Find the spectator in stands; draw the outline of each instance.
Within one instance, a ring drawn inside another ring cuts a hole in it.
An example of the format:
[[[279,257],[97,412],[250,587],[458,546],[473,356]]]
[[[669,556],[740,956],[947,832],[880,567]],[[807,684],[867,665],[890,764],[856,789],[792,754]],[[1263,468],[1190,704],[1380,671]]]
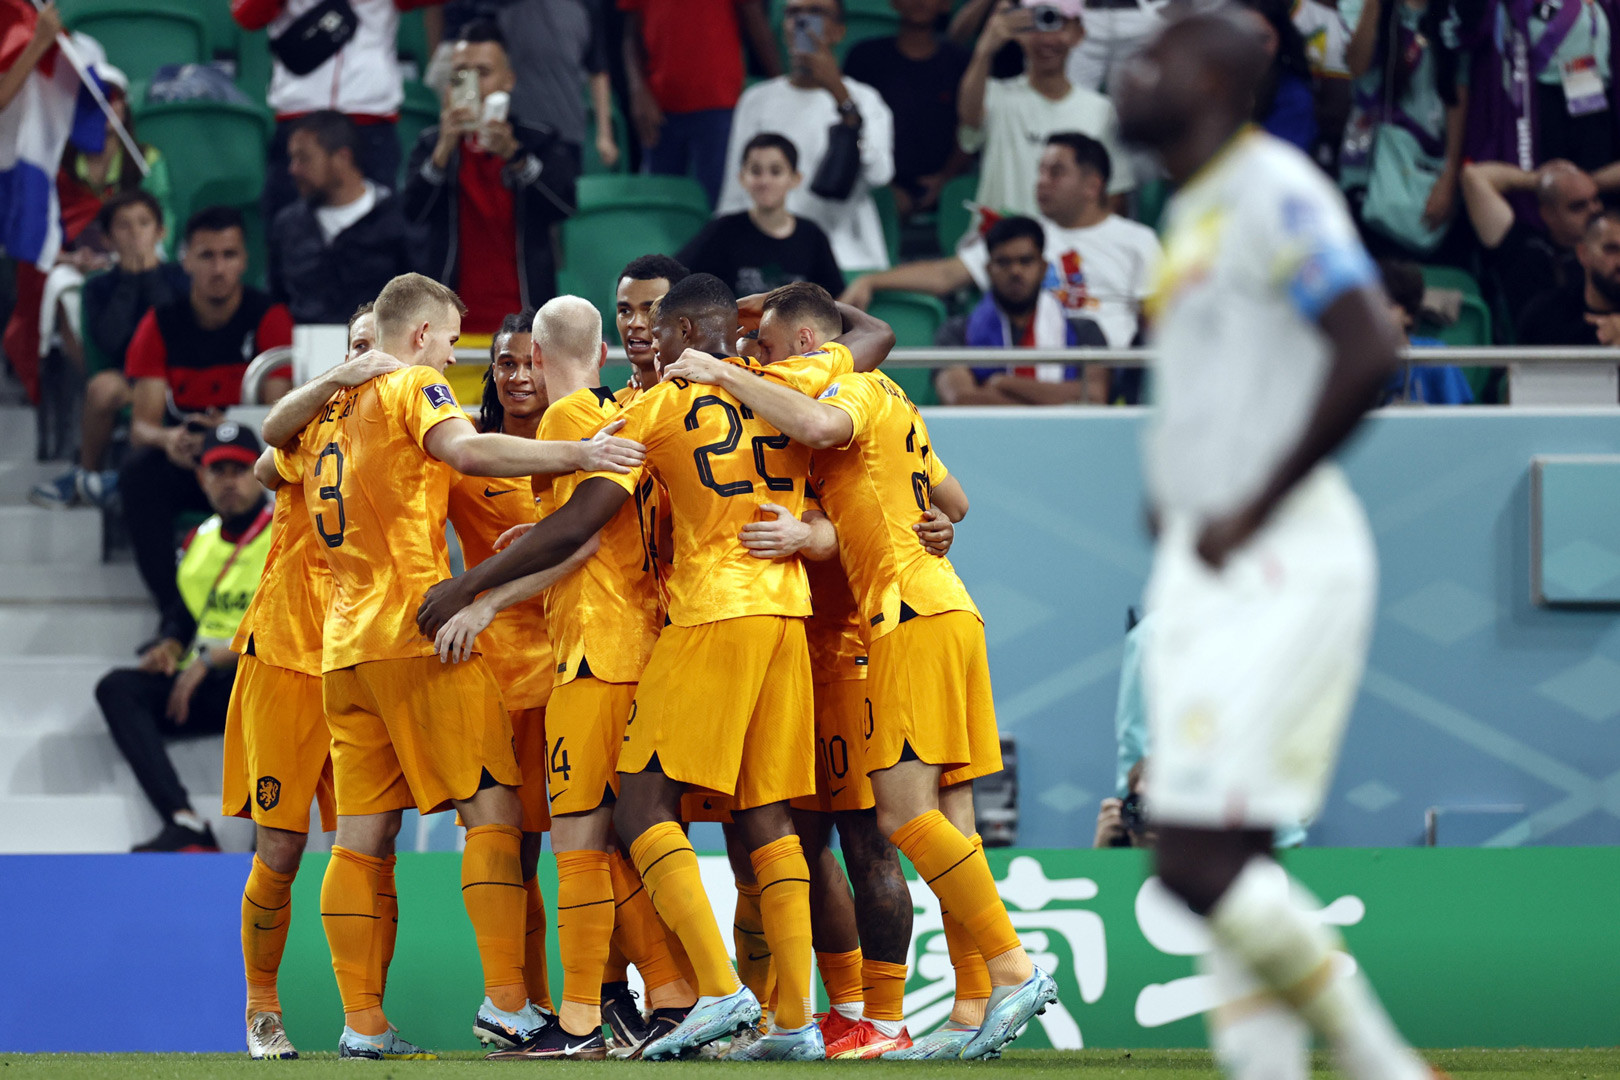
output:
[[[1142,301],[1150,294],[1161,254],[1156,235],[1145,226],[1112,213],[1107,195],[1111,159],[1100,141],[1071,131],[1051,135],[1041,157],[1035,194],[1046,259],[1043,287],[1056,297],[1080,341],[1123,348],[1138,340],[1141,331]],[[984,239],[976,239],[948,258],[911,263],[855,280],[840,299],[864,309],[878,290],[912,290],[947,296],[969,286],[989,290],[991,256]]]
[[[272,298],[287,305],[296,324],[343,324],[359,305],[372,301],[391,278],[413,269],[399,198],[364,175],[357,161],[357,127],[341,113],[323,110],[295,120],[288,138],[289,168],[300,198],[280,210],[269,233],[269,285]]]
[[[1583,277],[1561,288],[1548,289],[1527,305],[1519,330],[1519,344],[1535,346],[1620,346],[1620,210],[1607,208],[1590,221],[1576,250]]]
[[[944,184],[970,167],[973,160],[957,144],[956,94],[971,54],[939,32],[940,18],[949,11],[949,0],[890,0],[901,22],[897,36],[864,40],[851,47],[844,62],[845,74],[876,89],[890,108],[896,129],[907,134],[895,142],[892,189],[901,218],[936,208]]]
[[[1380,400],[1380,405],[1405,404],[1459,405],[1474,403],[1474,394],[1460,369],[1452,365],[1418,365],[1407,362],[1391,377]],[[1401,327],[1408,346],[1441,347],[1446,343],[1437,338],[1411,335],[1422,318],[1425,285],[1420,266],[1409,261],[1385,259],[1378,264],[1393,319]]]
[[[25,42],[10,40],[6,41],[5,70],[0,75],[0,110],[6,109],[13,101],[34,69],[55,44],[57,35],[63,31],[61,14],[52,0],[37,10],[33,29]],[[20,49],[12,56],[11,51],[19,45]]]
[[[266,30],[274,58],[268,103],[276,116],[276,128],[269,149],[262,203],[263,221],[272,223],[280,209],[298,197],[288,169],[288,143],[293,121],[310,112],[332,110],[346,114],[357,126],[357,162],[366,176],[379,186],[397,185],[401,156],[397,132],[398,113],[403,100],[403,83],[396,56],[399,12],[433,0],[347,0],[339,10],[325,0],[231,0],[232,17],[247,31]]]
[[[1312,72],[1303,36],[1293,21],[1289,0],[1240,0],[1241,5],[1252,13],[1256,27],[1264,38],[1272,62],[1256,96],[1253,120],[1271,134],[1294,145],[1308,155],[1314,153],[1317,139],[1316,106],[1312,83]]]
[[[494,333],[508,312],[541,306],[556,292],[553,226],[573,211],[578,164],[577,147],[570,149],[554,129],[533,126],[516,108],[507,120],[480,123],[480,109],[458,107],[447,101],[438,124],[423,130],[411,155],[403,198],[406,219],[428,230],[424,271],[457,291],[468,308],[462,324],[465,333]],[[466,25],[452,52],[454,71],[476,71],[481,96],[511,91],[515,81],[503,37],[495,24],[485,21]]]
[[[838,296],[845,283],[826,235],[813,221],[793,215],[787,208],[787,198],[802,182],[796,148],[785,136],[767,132],[754,136],[743,150],[741,185],[753,203],[746,212],[714,218],[676,257],[693,272],[709,273],[723,280],[738,297],[762,293],[793,281],[812,281]]]
[[[763,0],[617,0],[624,13],[623,49],[631,118],[643,149],[643,168],[647,173],[694,176],[703,186],[713,207],[719,200],[733,111],[743,90],[742,38],[744,33],[760,67],[770,78],[780,74],[780,61]]]
[[[1355,81],[1353,106],[1341,155],[1339,177],[1373,250],[1408,256],[1434,256],[1448,236],[1455,216],[1467,109],[1466,85],[1455,35],[1445,23],[1451,8],[1444,0],[1364,0],[1346,55]],[[1465,231],[1459,231],[1453,245],[1465,241]]]
[[[1144,779],[1148,759],[1144,756],[1136,761],[1129,769],[1127,794],[1123,797],[1111,797],[1101,800],[1093,848],[1131,847],[1150,848],[1154,846],[1155,834],[1144,818]]]
[[[500,37],[513,59],[512,112],[534,128],[554,136],[568,156],[571,175],[580,172],[587,125],[585,99],[588,93],[595,126],[595,140],[599,157],[611,167],[619,153],[612,127],[612,92],[608,70],[609,41],[601,5],[607,0],[505,0],[496,15]],[[541,297],[532,305],[519,305],[506,310],[542,304],[547,297]]]
[[[271,508],[252,471],[261,446],[252,431],[231,421],[208,430],[200,454],[195,478],[212,514],[185,539],[177,571],[170,559],[171,594],[163,612],[159,639],[143,653],[138,667],[112,670],[96,686],[96,696],[113,738],[164,825],[155,837],[133,848],[137,852],[218,851],[210,825],[192,808],[186,791],[166,753],[164,737],[213,735],[224,731],[237,657],[229,645],[258,585],[270,547]]]
[[[189,294],[149,310],[139,322],[126,354],[125,372],[132,385],[131,456],[119,473],[118,486],[138,569],[160,610],[168,610],[177,599],[172,570],[176,520],[181,513],[208,511],[208,501],[196,477],[198,459],[206,432],[222,421],[224,408],[240,403],[241,381],[251,359],[270,348],[291,345],[293,324],[289,312],[262,291],[243,285],[247,261],[243,216],[233,207],[210,207],[195,213],[185,227],[183,264],[190,278]],[[275,373],[264,383],[262,399],[273,402],[291,387],[285,371]]]
[[[1472,162],[1462,168],[1461,189],[1467,212],[1484,253],[1484,259],[1516,328],[1528,303],[1543,291],[1565,287],[1582,277],[1576,250],[1589,222],[1601,211],[1600,191],[1595,179],[1567,161],[1552,161],[1530,173],[1503,162]],[[1517,217],[1509,196],[1533,191],[1545,233]]]
[[[1331,175],[1336,175],[1338,158],[1351,105],[1351,80],[1347,55],[1350,32],[1337,8],[1317,0],[1299,0],[1292,8],[1292,21],[1302,36],[1311,72],[1318,140],[1312,156]]]
[[[33,487],[29,500],[46,507],[105,506],[117,489],[117,472],[102,469],[119,413],[131,403],[130,384],[124,373],[124,356],[139,322],[152,307],[166,304],[187,293],[190,285],[181,265],[160,260],[163,236],[162,209],[151,193],[138,189],[114,196],[101,210],[101,229],[111,238],[116,260],[111,271],[89,278],[84,287],[83,303],[87,383],[85,387],[79,465],[55,479]]]
[[[140,142],[128,102],[128,79],[121,70],[108,64],[97,66],[97,73],[105,86],[108,103],[130,135],[137,140],[147,172],[144,178],[139,168],[127,161],[124,147],[109,121],[101,150],[91,153],[69,141],[58,180],[58,192],[67,232],[79,232],[76,220],[99,221],[98,215],[108,201],[117,195],[143,189],[156,199],[163,212],[162,224],[166,231],[174,227],[170,181],[166,162],[158,148]],[[105,251],[108,246],[104,231],[97,229],[99,244]]]
[[[1082,344],[1074,324],[1068,320],[1055,294],[1042,287],[1047,270],[1044,231],[1035,219],[1014,216],[997,220],[982,238],[987,254],[988,290],[970,314],[947,321],[936,336],[936,345],[1000,348],[1017,347],[1060,349]],[[943,367],[936,376],[936,387],[944,405],[1072,404],[1087,399],[1078,366],[1055,362],[979,368],[960,366]],[[1100,336],[1093,334],[1089,344],[1101,344]],[[1097,394],[1103,401],[1107,384]]]
[[[1038,210],[1033,198],[1043,145],[1054,132],[1078,132],[1102,141],[1113,164],[1109,193],[1120,194],[1135,186],[1117,139],[1117,121],[1112,104],[1100,93],[1072,83],[1065,71],[1066,59],[1083,38],[1081,0],[1024,0],[1023,7],[1009,0],[985,25],[958,93],[962,148],[975,152],[983,149],[977,203],[998,212],[1031,215]],[[1005,43],[1016,40],[1024,53],[1025,72],[1013,79],[991,79],[991,60]]]
[[[887,268],[889,261],[881,222],[870,191],[889,183],[893,176],[894,134],[892,115],[876,89],[841,74],[832,48],[844,37],[842,0],[789,0],[782,31],[792,61],[790,74],[756,84],[744,91],[736,109],[727,154],[725,178],[717,214],[745,211],[750,202],[741,182],[743,149],[756,134],[775,131],[790,140],[798,150],[800,166],[810,183],[789,193],[788,210],[796,216],[814,221],[827,234],[841,269]]]

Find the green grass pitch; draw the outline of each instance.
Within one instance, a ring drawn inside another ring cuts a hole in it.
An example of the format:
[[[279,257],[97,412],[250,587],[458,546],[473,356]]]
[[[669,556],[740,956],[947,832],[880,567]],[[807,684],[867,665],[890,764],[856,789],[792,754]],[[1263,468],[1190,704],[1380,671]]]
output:
[[[724,1062],[634,1063],[546,1063],[542,1069],[565,1069],[570,1080],[613,1080],[652,1070],[673,1080],[719,1080],[720,1076],[770,1080],[788,1073],[807,1079],[816,1068],[899,1072],[911,1080],[938,1080],[972,1074],[985,1080],[995,1074],[1010,1080],[1071,1080],[1076,1077],[1136,1080],[1201,1080],[1219,1077],[1208,1052],[1187,1050],[1012,1051],[1002,1061],[974,1063],[814,1063],[731,1065]],[[253,1062],[238,1054],[0,1054],[0,1080],[72,1080],[113,1077],[123,1080],[205,1080],[209,1078],[264,1080],[272,1072],[292,1080],[466,1080],[498,1078],[504,1072],[533,1076],[533,1066],[517,1063],[485,1063],[474,1053],[448,1053],[440,1061],[369,1063],[336,1061],[335,1054],[312,1054],[297,1062]],[[1458,1080],[1620,1080],[1620,1049],[1547,1050],[1543,1048],[1427,1051],[1426,1058]],[[1324,1056],[1316,1056],[1314,1077],[1334,1077]]]

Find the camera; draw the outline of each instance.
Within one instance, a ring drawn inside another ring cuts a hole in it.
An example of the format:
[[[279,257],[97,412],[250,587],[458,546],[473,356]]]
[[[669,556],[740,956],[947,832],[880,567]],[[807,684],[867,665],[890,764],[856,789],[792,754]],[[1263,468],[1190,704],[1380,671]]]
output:
[[[1056,6],[1044,4],[1032,8],[1032,27],[1037,32],[1055,32],[1064,28],[1065,18],[1061,10]]]
[[[1146,825],[1143,800],[1141,794],[1137,792],[1132,792],[1125,797],[1120,808],[1120,815],[1121,823],[1126,831],[1133,836],[1139,835],[1145,831]]]

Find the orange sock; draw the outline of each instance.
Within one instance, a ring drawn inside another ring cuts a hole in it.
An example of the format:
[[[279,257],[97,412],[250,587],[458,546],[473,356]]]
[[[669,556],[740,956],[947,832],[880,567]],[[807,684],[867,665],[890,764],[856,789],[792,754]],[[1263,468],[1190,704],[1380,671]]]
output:
[[[705,996],[724,996],[734,993],[740,986],[728,958],[703,887],[695,852],[677,822],[663,822],[645,831],[632,843],[631,856],[661,918],[678,936],[694,969],[698,993]]]
[[[660,917],[659,922],[662,927],[665,943],[676,969],[680,973],[682,981],[695,993],[699,983],[695,969],[679,937]],[[652,894],[648,891],[649,903]]]
[[[867,1020],[895,1023],[903,1021],[904,1017],[903,1001],[908,972],[907,965],[870,960],[864,960],[861,969],[863,1015]]]
[[[981,848],[977,848],[937,810],[925,812],[903,826],[890,838],[905,854],[945,908],[957,918],[991,968],[991,982],[997,985],[1011,985],[1028,978],[1030,966],[999,895]],[[1009,953],[1014,954],[1002,961],[999,972],[993,962]]]
[[[532,878],[525,882],[526,901],[524,963],[524,980],[527,997],[536,1007],[549,1012],[554,1010],[549,988],[547,945],[547,921],[545,903],[537,878]]]
[[[862,1001],[862,952],[857,949],[849,952],[838,953],[816,952],[816,965],[827,993],[830,1005],[848,1004]]]
[[[752,851],[750,857],[761,892],[762,921],[776,970],[778,1000],[775,1016],[775,1025],[782,1030],[798,1029],[811,1022],[810,996],[812,937],[809,903],[809,871],[798,836],[790,835]]]
[[[604,984],[627,981],[630,961],[623,946],[623,931],[616,917],[614,932],[610,940],[609,952],[604,969],[603,980]],[[615,881],[615,895],[617,904],[617,885]],[[617,857],[610,854],[610,859]],[[623,856],[618,856],[621,862]]]
[[[363,1035],[380,1035],[389,1027],[381,1006],[379,938],[374,925],[378,919],[378,885],[384,861],[338,846],[333,847],[321,889],[321,916],[332,957],[333,967],[348,1027]]]
[[[765,937],[760,904],[761,891],[758,885],[738,882],[733,928],[737,972],[740,979],[762,1004],[768,995],[767,982],[771,960],[771,951]]]
[[[600,851],[585,850],[556,853],[558,875],[557,928],[564,975],[563,995],[559,1016],[565,1031],[577,1036],[587,1035],[601,1027],[600,993],[614,920],[613,888],[607,853]]]
[[[643,980],[648,1008],[691,1006],[696,997],[693,990],[685,981],[670,954],[662,924],[643,883],[633,867],[617,851],[608,854],[615,909],[615,942],[621,943],[620,966],[617,978],[612,976],[612,954],[619,949],[610,950],[609,967],[603,982],[624,981],[626,954],[635,964]]]
[[[390,854],[383,862],[383,867],[379,874],[378,893],[378,919],[376,925],[379,936],[380,996],[385,997],[388,974],[397,944],[398,912],[397,886],[394,874],[397,857]]]
[[[273,870],[255,854],[242,897],[242,944],[247,986],[247,1016],[266,1011],[281,1012],[277,990],[277,979],[290,923],[290,898],[294,874],[284,874]]]
[[[955,1022],[975,1028],[981,1026],[991,991],[991,983],[988,968],[968,932],[952,914],[943,911],[942,918],[947,945],[955,974],[955,997],[950,1019]]]
[[[522,1009],[527,999],[523,972],[526,898],[520,866],[521,832],[516,826],[486,825],[467,829],[461,868],[463,902],[473,926],[484,975],[486,994],[496,1008],[511,1013]]]

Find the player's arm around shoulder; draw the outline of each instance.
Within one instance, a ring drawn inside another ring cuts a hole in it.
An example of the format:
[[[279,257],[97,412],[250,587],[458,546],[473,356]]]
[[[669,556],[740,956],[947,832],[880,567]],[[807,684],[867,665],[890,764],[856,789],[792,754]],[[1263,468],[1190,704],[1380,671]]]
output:
[[[718,387],[725,391],[789,437],[813,449],[824,449],[848,444],[856,434],[848,415],[839,409],[829,407],[799,390],[764,376],[765,372],[729,362],[689,348],[674,364],[665,367],[665,381],[679,380]]]

